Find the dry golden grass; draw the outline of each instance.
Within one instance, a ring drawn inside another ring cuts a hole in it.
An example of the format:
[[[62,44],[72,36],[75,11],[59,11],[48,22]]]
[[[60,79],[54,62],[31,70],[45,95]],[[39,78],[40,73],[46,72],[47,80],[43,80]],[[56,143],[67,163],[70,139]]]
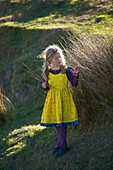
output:
[[[113,36],[111,35],[102,36],[98,35],[90,35],[86,33],[77,35],[73,32],[74,33],[68,33],[67,37],[68,41],[64,40],[66,45],[64,48],[67,57],[68,65],[70,65],[74,67],[79,64],[80,69],[80,73],[79,86],[76,88],[72,88],[73,95],[75,99],[75,103],[76,103],[81,120],[83,124],[94,123],[97,121],[102,121],[102,119],[108,121],[108,117],[111,119],[109,120],[113,119],[113,114],[112,116],[113,110],[112,106],[113,100],[113,80],[112,82],[113,76],[113,45],[112,47],[113,41]]]
[[[7,119],[7,110],[11,108],[12,107],[13,109],[13,106],[10,100],[4,95],[3,94],[1,87],[0,90],[0,126],[2,122],[3,121]]]

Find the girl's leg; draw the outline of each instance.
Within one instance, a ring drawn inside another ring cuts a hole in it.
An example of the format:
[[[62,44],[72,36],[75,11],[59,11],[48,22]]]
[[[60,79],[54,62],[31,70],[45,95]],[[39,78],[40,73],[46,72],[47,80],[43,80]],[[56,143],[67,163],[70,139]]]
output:
[[[65,150],[67,149],[67,144],[66,140],[67,134],[67,126],[62,126],[64,127],[56,127],[57,135],[58,135],[57,148],[59,147]]]

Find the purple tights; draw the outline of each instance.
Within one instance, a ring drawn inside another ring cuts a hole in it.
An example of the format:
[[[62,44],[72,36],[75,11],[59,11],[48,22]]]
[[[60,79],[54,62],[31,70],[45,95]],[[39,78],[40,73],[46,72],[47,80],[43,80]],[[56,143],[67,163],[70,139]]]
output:
[[[67,149],[67,144],[66,140],[67,132],[67,126],[64,126],[60,127],[56,127],[56,131],[58,136],[57,147],[59,147],[65,150]]]

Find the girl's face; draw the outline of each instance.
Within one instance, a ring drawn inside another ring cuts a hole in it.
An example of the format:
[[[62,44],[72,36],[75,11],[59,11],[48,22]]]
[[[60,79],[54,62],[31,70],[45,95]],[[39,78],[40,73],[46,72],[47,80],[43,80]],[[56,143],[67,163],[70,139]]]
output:
[[[51,64],[54,66],[52,67],[57,67],[61,65],[62,63],[62,59],[59,53],[57,53],[59,52],[55,53],[53,59],[52,57]]]

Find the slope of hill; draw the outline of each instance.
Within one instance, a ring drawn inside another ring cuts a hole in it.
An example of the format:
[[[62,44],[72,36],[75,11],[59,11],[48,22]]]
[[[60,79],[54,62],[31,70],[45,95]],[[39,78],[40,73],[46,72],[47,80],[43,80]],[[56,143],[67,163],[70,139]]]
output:
[[[65,32],[69,29],[73,29],[76,33],[85,31],[90,32],[94,34],[112,34],[113,29],[113,21],[112,16],[113,14],[112,1],[103,0],[103,1],[98,0],[97,2],[92,0],[68,0],[64,1],[60,0],[56,1],[51,0],[47,1],[40,1],[42,0],[34,1],[26,1],[13,0],[9,1],[1,1],[0,4],[0,66],[0,75],[4,89],[6,86],[7,91],[11,91],[16,99],[21,95],[21,99],[27,94],[23,94],[24,89],[33,91],[32,85],[31,84],[33,83],[30,77],[22,64],[23,62],[27,64],[32,68],[35,69],[36,73],[40,74],[40,70],[36,70],[37,66],[43,61],[41,59],[37,59],[36,56],[47,46],[53,43],[59,44],[61,40],[60,36],[65,36]],[[20,86],[22,86],[28,82],[27,89],[25,86],[22,92]],[[36,81],[33,85],[36,89]],[[20,95],[17,94],[20,93]]]
[[[41,0],[2,0],[0,3],[0,86],[2,86],[5,95],[9,97],[14,105],[15,109],[8,112],[7,121],[2,124],[0,136],[0,168],[9,170],[16,169],[31,169],[35,170],[46,169],[102,169],[100,170],[109,169],[109,170],[113,169],[113,142],[112,138],[113,130],[112,122],[106,120],[106,124],[101,121],[100,125],[96,124],[92,127],[86,126],[84,129],[81,125],[77,127],[69,127],[68,130],[68,138],[67,138],[70,149],[62,158],[55,159],[50,155],[56,144],[57,138],[55,130],[51,127],[46,129],[39,126],[40,118],[46,93],[41,88],[41,82],[36,80],[28,73],[28,69],[22,64],[24,63],[38,75],[41,76],[41,70],[38,68],[42,66],[43,60],[44,59],[36,57],[49,45],[55,43],[59,44],[63,41],[61,37],[65,37],[67,34],[67,30],[73,29],[76,34],[80,32],[83,33],[85,32],[93,34],[101,34],[101,36],[108,34],[113,34],[113,13],[112,0],[66,0],[65,1],[61,0],[56,1],[52,0],[45,1]]]

